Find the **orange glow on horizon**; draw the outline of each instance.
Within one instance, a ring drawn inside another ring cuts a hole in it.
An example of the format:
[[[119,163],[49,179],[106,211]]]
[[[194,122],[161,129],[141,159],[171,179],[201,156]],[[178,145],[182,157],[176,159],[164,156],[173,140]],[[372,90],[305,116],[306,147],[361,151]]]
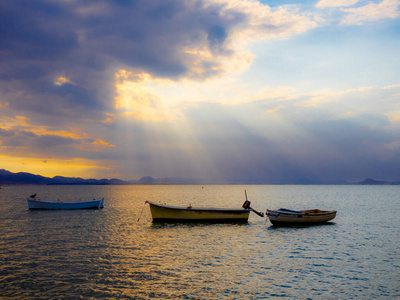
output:
[[[95,178],[96,174],[99,169],[107,170],[108,168],[100,166],[95,162],[90,160],[80,158],[58,159],[46,159],[26,157],[13,157],[4,155],[0,155],[0,164],[2,168],[15,173],[22,172],[26,172],[47,177],[61,176],[70,177]]]

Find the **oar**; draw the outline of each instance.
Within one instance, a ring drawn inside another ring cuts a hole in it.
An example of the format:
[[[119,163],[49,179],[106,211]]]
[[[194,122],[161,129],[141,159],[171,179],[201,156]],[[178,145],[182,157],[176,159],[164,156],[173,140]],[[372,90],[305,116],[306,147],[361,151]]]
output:
[[[250,204],[250,200],[249,202],[247,198],[247,193],[245,189],[245,192],[246,200],[244,204],[243,203],[243,208],[247,209],[251,209],[254,213],[261,217],[264,217],[264,213],[260,212],[259,212],[255,210],[251,207],[250,206],[251,202]]]

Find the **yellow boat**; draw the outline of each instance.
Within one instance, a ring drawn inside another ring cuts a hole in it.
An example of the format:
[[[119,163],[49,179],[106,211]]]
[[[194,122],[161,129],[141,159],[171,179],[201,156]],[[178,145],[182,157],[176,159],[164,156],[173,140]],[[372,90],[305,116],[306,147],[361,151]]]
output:
[[[235,222],[240,223],[247,223],[249,215],[252,210],[251,208],[245,209],[237,209],[215,208],[194,208],[190,206],[186,207],[179,207],[159,204],[147,201],[146,201],[150,206],[153,222],[200,222],[223,223]]]

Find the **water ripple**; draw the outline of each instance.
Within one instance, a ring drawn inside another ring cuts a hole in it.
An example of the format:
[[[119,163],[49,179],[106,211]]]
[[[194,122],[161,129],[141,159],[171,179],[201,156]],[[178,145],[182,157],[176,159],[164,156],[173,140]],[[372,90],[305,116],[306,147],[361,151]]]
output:
[[[333,224],[322,226],[300,226],[292,228],[273,227],[269,222],[252,215],[249,224],[236,225],[222,224],[152,224],[148,208],[143,206],[145,200],[162,200],[171,204],[185,204],[189,201],[194,206],[214,206],[229,207],[241,205],[243,186],[207,186],[203,189],[197,186],[177,186],[49,187],[34,187],[42,194],[52,198],[61,194],[74,198],[104,196],[107,200],[104,210],[76,211],[28,211],[25,203],[20,200],[30,194],[32,187],[2,187],[5,198],[0,199],[0,294],[7,299],[64,299],[68,298],[111,299],[257,299],[283,298],[306,299],[364,299],[388,297],[392,299],[400,296],[398,281],[400,273],[400,252],[397,244],[400,225],[396,214],[398,187],[378,187],[374,189],[352,186],[247,186],[248,194],[254,197],[253,206],[258,207],[290,207],[294,209],[317,207],[337,209],[339,213]],[[374,200],[378,197],[387,203],[377,206]]]

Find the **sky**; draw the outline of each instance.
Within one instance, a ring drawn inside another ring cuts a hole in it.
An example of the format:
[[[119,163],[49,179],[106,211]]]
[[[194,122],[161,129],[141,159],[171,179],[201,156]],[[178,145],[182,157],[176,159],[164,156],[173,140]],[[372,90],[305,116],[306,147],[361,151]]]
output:
[[[400,181],[400,0],[273,0],[269,1],[231,0],[109,0],[88,1],[82,0],[0,0],[0,168],[15,172],[28,172],[50,177],[57,176],[135,180],[147,175],[156,178],[175,177],[231,183],[290,183],[358,181],[368,178],[391,181]]]

